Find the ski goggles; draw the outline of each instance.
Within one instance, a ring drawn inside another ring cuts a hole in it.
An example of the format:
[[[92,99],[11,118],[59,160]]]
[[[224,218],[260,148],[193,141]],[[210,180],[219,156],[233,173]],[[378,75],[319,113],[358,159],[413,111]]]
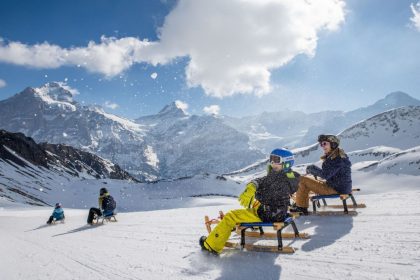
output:
[[[282,162],[282,158],[280,156],[274,155],[270,155],[270,163],[277,164],[281,164]]]
[[[280,164],[284,163],[288,161],[294,160],[294,157],[293,156],[285,157],[281,157],[277,155],[272,155],[274,154],[270,155],[270,159],[269,160],[271,164]]]

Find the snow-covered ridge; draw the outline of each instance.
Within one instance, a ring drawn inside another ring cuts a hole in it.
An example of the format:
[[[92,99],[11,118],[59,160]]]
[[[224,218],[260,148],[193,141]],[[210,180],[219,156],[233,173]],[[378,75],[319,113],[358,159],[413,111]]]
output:
[[[409,175],[420,176],[420,145],[400,152],[395,153],[386,157],[385,158],[360,169],[360,170],[365,171],[373,171],[377,174],[379,173],[405,174]]]
[[[353,124],[388,110],[406,106],[420,106],[420,101],[403,92],[393,92],[371,105],[348,112],[336,111],[327,111],[307,114],[302,112],[288,110],[276,112],[267,112],[254,116],[250,116],[241,118],[223,117],[225,123],[240,131],[248,134],[252,142],[253,146],[267,153],[271,151],[274,147],[287,147],[291,149],[309,145],[316,139],[317,135],[327,133],[337,134]]]
[[[358,150],[352,151],[348,153],[347,154],[352,162],[357,162],[369,160],[379,160],[384,158],[390,155],[397,153],[401,151],[401,149],[391,147],[383,146],[375,146],[377,147],[373,147],[363,150]]]
[[[420,143],[420,106],[408,106],[387,111],[374,116],[353,125],[349,128],[338,134],[341,142],[340,146],[348,153],[353,151],[364,150],[374,147],[381,146],[385,146],[392,147],[396,149],[405,149],[416,146]],[[318,161],[319,157],[322,155],[322,151],[317,143],[310,146],[294,150],[296,157],[298,163],[306,163]],[[357,160],[357,156],[352,158]]]

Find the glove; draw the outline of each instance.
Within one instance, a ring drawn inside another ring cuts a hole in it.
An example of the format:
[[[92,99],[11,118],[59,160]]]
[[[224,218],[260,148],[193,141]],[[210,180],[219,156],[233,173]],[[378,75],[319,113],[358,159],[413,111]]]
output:
[[[320,168],[316,167],[318,166],[313,165],[309,165],[308,167],[307,165],[306,172],[307,174],[311,174],[317,176],[315,175],[319,175]]]
[[[251,182],[246,185],[245,189],[242,194],[238,198],[240,205],[246,208],[253,208],[255,197],[256,187],[254,183],[252,182]]]

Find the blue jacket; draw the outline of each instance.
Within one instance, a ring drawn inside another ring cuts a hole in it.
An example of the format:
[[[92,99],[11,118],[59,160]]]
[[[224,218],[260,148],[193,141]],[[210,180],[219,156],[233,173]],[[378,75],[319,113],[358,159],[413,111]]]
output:
[[[55,208],[52,215],[55,220],[60,220],[64,218],[64,211],[60,206],[59,208]]]
[[[318,176],[326,180],[327,185],[333,188],[340,194],[348,194],[352,192],[351,166],[351,163],[347,156],[345,153],[343,157],[339,155],[326,157],[322,165],[322,169],[321,169],[313,165],[307,167],[307,172],[315,176]]]

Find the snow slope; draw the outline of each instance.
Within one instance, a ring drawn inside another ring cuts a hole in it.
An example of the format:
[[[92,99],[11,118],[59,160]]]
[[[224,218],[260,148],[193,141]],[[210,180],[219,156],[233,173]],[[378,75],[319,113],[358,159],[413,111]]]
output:
[[[187,202],[175,199],[171,209],[140,212],[118,213],[118,222],[93,227],[85,225],[87,210],[68,209],[65,204],[66,223],[49,226],[43,225],[53,209],[46,208],[22,207],[0,202],[0,260],[0,279],[7,279],[209,279],[417,279],[420,274],[420,213],[417,208],[420,195],[417,176],[378,175],[372,182],[369,172],[356,172],[355,185],[369,184],[364,186],[364,192],[356,197],[361,202],[365,202],[369,207],[358,210],[359,214],[353,217],[302,217],[297,220],[298,229],[310,233],[312,237],[307,240],[285,241],[299,250],[294,255],[280,255],[269,253],[226,251],[219,257],[210,256],[200,251],[197,240],[206,233],[203,222],[203,215],[217,216],[218,210],[226,211],[239,206],[234,198],[216,197],[191,197]],[[137,202],[148,208],[152,199],[144,198]],[[272,240],[265,240],[260,242],[274,244]],[[155,202],[167,200],[161,196]],[[175,194],[168,190],[167,194]],[[98,184],[102,182],[92,180]]]

